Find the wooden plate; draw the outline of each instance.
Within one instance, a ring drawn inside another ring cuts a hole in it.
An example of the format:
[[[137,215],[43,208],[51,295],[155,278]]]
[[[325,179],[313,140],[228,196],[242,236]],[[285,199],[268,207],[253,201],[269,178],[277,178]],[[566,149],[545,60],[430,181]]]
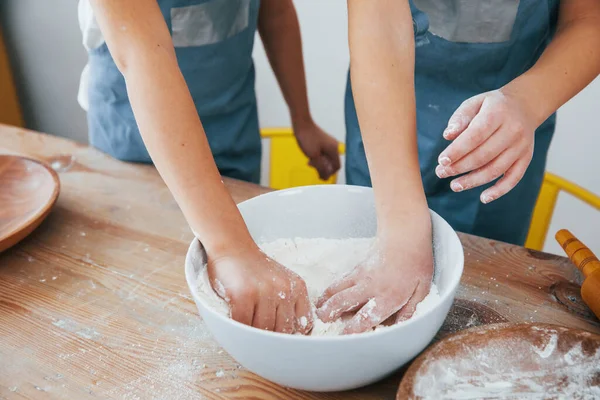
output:
[[[586,331],[545,324],[496,324],[471,329],[452,335],[434,345],[417,358],[405,374],[396,399],[556,399],[600,399],[600,336]]]
[[[7,155],[0,155],[0,252],[14,245],[31,233],[34,229],[38,227],[50,211],[57,199],[60,188],[59,178],[55,171],[41,162],[23,157]]]

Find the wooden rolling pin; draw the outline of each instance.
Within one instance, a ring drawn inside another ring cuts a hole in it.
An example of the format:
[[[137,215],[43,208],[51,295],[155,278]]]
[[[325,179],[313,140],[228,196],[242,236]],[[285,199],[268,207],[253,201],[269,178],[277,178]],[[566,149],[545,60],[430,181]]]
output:
[[[590,308],[599,319],[600,317],[600,262],[590,249],[588,248],[567,230],[563,229],[556,233],[555,238],[571,260],[575,265],[583,274],[585,278],[581,288],[581,295],[583,300]]]

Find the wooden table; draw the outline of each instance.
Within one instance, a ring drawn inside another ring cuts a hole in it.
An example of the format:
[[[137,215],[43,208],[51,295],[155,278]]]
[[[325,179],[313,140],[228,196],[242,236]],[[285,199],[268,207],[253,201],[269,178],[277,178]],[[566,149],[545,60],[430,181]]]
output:
[[[18,246],[0,255],[0,399],[7,399],[233,399],[393,399],[400,379],[399,374],[380,383],[356,391],[332,394],[308,393],[286,389],[266,381],[241,368],[214,342],[198,314],[184,279],[184,259],[192,234],[171,195],[152,167],[118,162],[88,147],[67,140],[0,125],[0,153],[23,154],[49,162],[60,174],[62,191],[54,211],[36,232]],[[532,321],[554,323],[600,332],[600,323],[581,302],[577,291],[581,278],[567,259],[468,235],[460,235],[465,251],[465,271],[455,304],[438,337],[466,327],[505,321]],[[236,201],[243,201],[268,190],[249,184],[227,181],[227,185]]]

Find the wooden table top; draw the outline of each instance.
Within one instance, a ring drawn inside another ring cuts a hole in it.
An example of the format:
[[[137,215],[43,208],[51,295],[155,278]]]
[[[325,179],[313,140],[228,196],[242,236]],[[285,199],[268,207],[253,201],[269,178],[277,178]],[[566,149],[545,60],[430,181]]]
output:
[[[171,195],[153,167],[118,162],[91,148],[60,138],[0,125],[0,153],[22,154],[49,162],[59,174],[62,186],[59,199],[51,215],[29,238],[0,256],[0,399],[272,399],[393,399],[401,378],[400,374],[363,389],[341,393],[309,393],[286,389],[261,379],[238,365],[214,342],[197,312],[184,278],[184,257],[193,236]],[[438,337],[464,328],[492,323],[529,321],[560,324],[600,332],[600,323],[581,301],[578,292],[581,277],[567,259],[468,235],[460,234],[465,253],[465,269],[457,299]],[[269,190],[253,185],[227,180],[227,185],[236,201],[242,201]]]

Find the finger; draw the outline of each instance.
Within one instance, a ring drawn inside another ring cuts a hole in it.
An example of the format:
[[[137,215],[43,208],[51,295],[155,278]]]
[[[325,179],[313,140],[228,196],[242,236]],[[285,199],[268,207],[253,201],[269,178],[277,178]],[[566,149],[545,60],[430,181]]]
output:
[[[396,318],[396,322],[400,322],[408,319],[412,317],[415,311],[417,306],[429,293],[431,286],[431,281],[427,282],[419,282],[413,294],[410,299],[402,309],[397,313]]]
[[[254,313],[254,303],[246,300],[248,299],[252,299],[256,296],[250,291],[244,291],[240,293],[234,293],[233,297],[229,295],[221,281],[214,277],[211,281],[211,285],[216,294],[225,301],[227,302],[230,308],[231,318],[241,323],[251,326]]]
[[[338,142],[334,141],[329,145],[325,147],[324,152],[332,168],[331,175],[339,170],[341,166],[340,157],[338,149]]]
[[[245,301],[238,302],[236,301],[231,301],[230,304],[231,314],[231,318],[236,321],[246,325],[252,326],[253,318],[254,314],[255,304]]]
[[[515,187],[523,177],[532,157],[522,157],[515,162],[506,172],[502,178],[493,186],[482,193],[480,198],[482,203],[486,204],[503,196]]]
[[[381,299],[370,299],[355,315],[346,326],[343,333],[346,334],[359,333],[367,331],[377,326],[404,306],[408,300],[408,296],[405,300],[404,298],[399,305],[393,306]]]
[[[506,128],[501,127],[483,143],[468,154],[456,162],[444,167],[439,165],[436,168],[436,175],[446,177],[451,177],[475,170],[484,166],[494,159],[512,144],[510,139]],[[440,172],[441,168],[445,172]]]
[[[325,155],[323,155],[322,158],[324,160],[325,170],[322,179],[325,180],[329,179],[336,171],[334,168],[332,163],[330,159]]]
[[[306,290],[304,290],[298,298],[294,307],[295,311],[296,320],[295,321],[295,331],[302,334],[306,335],[312,330],[313,324],[313,317],[312,306],[308,297]]]
[[[332,169],[329,163],[325,157],[321,155],[310,159],[309,164],[314,167],[317,171],[321,180],[326,180],[331,174],[328,172]]]
[[[285,300],[279,304],[277,308],[276,316],[275,331],[283,333],[293,333],[294,331],[296,314],[295,316],[295,304],[287,300]]]
[[[438,158],[438,163],[444,167],[456,162],[479,146],[493,134],[501,126],[501,118],[499,117],[484,103],[479,113],[473,119],[467,128],[442,152]],[[447,177],[437,174],[441,178]]]
[[[214,278],[209,280],[213,289],[216,294],[222,299],[228,303],[231,301],[230,297],[227,295],[226,290],[224,286],[220,280],[216,278]]]
[[[334,295],[355,285],[355,273],[351,273],[347,275],[336,281],[327,288],[323,293],[318,300],[316,304],[317,308],[321,308],[326,301]]]
[[[272,331],[274,330],[276,321],[276,306],[273,302],[266,299],[259,299],[259,302],[256,306],[256,308],[252,322],[252,326],[261,329]]]
[[[480,110],[486,95],[478,95],[464,101],[457,109],[450,118],[447,126],[443,133],[443,137],[448,140],[453,140],[467,128],[472,120]]]
[[[518,157],[518,153],[509,149],[502,153],[488,164],[468,174],[462,176],[456,179],[451,182],[451,188],[456,191],[461,192],[459,191],[475,188],[493,181],[500,177],[514,164]]]
[[[317,310],[318,317],[324,322],[330,322],[339,318],[342,314],[356,310],[363,306],[369,300],[363,286],[353,286],[334,295]]]

